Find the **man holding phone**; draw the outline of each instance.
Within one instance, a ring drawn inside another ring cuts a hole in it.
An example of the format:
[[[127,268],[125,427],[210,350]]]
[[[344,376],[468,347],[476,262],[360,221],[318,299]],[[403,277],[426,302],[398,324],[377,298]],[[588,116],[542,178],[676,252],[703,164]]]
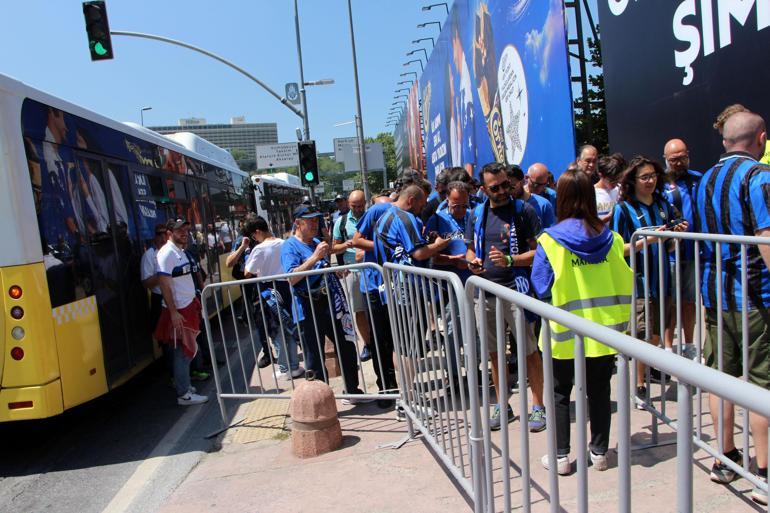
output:
[[[466,226],[466,233],[473,234],[473,245],[467,249],[466,258],[472,273],[481,275],[494,282],[525,294],[531,294],[530,269],[537,245],[536,238],[541,231],[540,221],[535,211],[529,204],[511,197],[511,183],[508,177],[506,164],[492,163],[484,166],[482,170],[482,189],[489,199],[473,210]],[[533,398],[533,410],[529,417],[529,429],[533,432],[545,430],[545,410],[543,404],[543,379],[542,364],[535,337],[533,320],[527,320],[525,328],[525,340],[518,340],[517,344],[525,344],[527,359],[527,371]],[[490,420],[490,429],[497,430],[501,429],[500,404],[507,404],[509,423],[514,420],[513,410],[507,403],[508,384],[498,382],[497,355],[498,347],[504,347],[504,340],[498,344],[495,327],[496,323],[495,300],[488,298],[484,306],[479,300],[476,306],[477,324],[486,323],[493,380],[500,401]],[[507,328],[516,334],[514,306],[510,304],[504,308],[503,314]]]

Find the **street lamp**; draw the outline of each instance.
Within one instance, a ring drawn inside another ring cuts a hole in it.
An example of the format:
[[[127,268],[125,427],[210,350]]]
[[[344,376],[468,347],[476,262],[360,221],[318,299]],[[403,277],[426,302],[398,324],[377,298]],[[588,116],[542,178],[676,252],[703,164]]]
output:
[[[416,63],[415,62],[420,64],[421,72],[424,72],[424,69],[422,61],[419,59],[415,59],[417,60],[410,60],[403,64],[403,66],[407,66],[412,63]]]
[[[396,95],[392,98],[395,98],[393,99],[401,97],[408,99],[408,95]]]
[[[406,53],[407,57],[408,56],[414,55],[416,52],[421,51],[425,53],[426,62],[427,64],[428,58],[429,60],[428,54],[426,49],[422,48],[418,48],[416,49]]]
[[[147,111],[152,110],[152,107],[144,107],[140,109],[140,114],[141,126],[144,126],[143,115],[144,112]]]
[[[401,89],[397,89],[393,92],[410,92],[410,89],[408,88],[399,88]]]
[[[433,7],[444,6],[447,12],[447,15],[449,15],[449,9],[447,3],[434,3],[436,4],[431,4],[427,6],[422,6],[422,11],[430,11]]]
[[[431,41],[432,47],[432,49],[435,45],[435,41],[434,38],[430,37],[426,37],[424,38],[420,38],[412,41],[413,44],[416,44],[423,41]]]
[[[433,22],[428,22],[422,23],[417,25],[417,28],[425,28],[429,25],[436,24],[439,26],[439,32],[441,32],[441,23],[437,21],[431,21]]]
[[[412,74],[415,76],[414,80],[416,81],[418,78],[418,76],[416,72],[414,72],[408,71],[410,72],[405,72],[400,74],[400,76],[409,76],[407,75]]]
[[[304,85],[307,86],[313,86],[330,85],[335,83],[335,79],[320,79],[320,80],[305,82]]]
[[[406,81],[400,81],[396,83],[398,84],[409,84],[411,86],[413,84],[414,80],[410,80]],[[401,74],[401,76],[404,76],[404,74]]]

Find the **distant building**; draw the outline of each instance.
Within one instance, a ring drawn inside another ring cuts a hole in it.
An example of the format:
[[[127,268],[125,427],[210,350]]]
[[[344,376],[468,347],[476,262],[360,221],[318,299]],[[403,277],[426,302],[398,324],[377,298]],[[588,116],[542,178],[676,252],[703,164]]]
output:
[[[273,144],[278,142],[277,123],[247,123],[244,116],[232,117],[230,124],[208,124],[205,118],[188,118],[180,119],[178,126],[154,126],[149,128],[161,134],[170,134],[178,132],[191,132],[222,148],[229,150],[241,150],[246,153],[247,159],[256,160],[256,146],[263,144]]]

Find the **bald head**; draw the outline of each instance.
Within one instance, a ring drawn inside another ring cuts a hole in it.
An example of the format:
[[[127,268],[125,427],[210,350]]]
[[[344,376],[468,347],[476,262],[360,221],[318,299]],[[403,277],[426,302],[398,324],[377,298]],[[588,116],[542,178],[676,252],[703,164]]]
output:
[[[348,205],[353,215],[356,219],[360,218],[363,214],[365,210],[366,206],[366,201],[364,192],[361,190],[354,190],[349,194],[348,199]]]
[[[544,194],[549,180],[549,170],[543,163],[534,163],[528,168],[526,176],[528,191],[533,194]]]
[[[737,112],[728,118],[725,122],[723,130],[723,143],[726,151],[743,151],[747,152],[756,158],[760,158],[764,153],[766,138],[766,130],[765,123],[762,117],[756,114],[748,112]]]
[[[396,205],[403,210],[408,211],[415,215],[420,215],[426,202],[426,194],[422,187],[418,185],[410,185],[400,191]]]
[[[686,144],[680,139],[671,139],[665,144],[663,154],[666,164],[667,172],[671,175],[670,178],[676,179],[682,174],[686,172],[689,166],[689,154]]]

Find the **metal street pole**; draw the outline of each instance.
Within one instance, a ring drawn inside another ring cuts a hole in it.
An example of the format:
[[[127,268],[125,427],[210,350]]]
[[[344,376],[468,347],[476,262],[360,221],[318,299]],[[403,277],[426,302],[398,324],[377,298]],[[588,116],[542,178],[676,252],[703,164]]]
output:
[[[357,64],[355,41],[351,0],[348,0],[349,21],[352,52],[352,56],[357,109],[356,122],[357,135],[359,148],[362,182],[365,198],[368,205],[370,197],[365,149],[361,106]]]
[[[143,128],[144,124],[143,117],[143,113],[146,111],[152,110],[152,107],[144,107],[140,109],[140,119],[141,125]]]
[[[302,104],[304,135],[304,140],[310,140],[310,135],[308,113],[304,75],[301,46],[300,31],[298,8],[298,0],[294,0],[295,28],[298,57],[300,80],[300,95]],[[311,184],[310,191],[311,189],[310,199],[312,204],[316,205],[315,192],[315,186]],[[320,172],[318,176],[320,177]]]
[[[295,28],[298,57],[300,80],[300,94],[302,105],[304,132],[304,140],[309,140],[310,136],[306,94],[302,56],[298,7],[298,0],[294,0]]]

